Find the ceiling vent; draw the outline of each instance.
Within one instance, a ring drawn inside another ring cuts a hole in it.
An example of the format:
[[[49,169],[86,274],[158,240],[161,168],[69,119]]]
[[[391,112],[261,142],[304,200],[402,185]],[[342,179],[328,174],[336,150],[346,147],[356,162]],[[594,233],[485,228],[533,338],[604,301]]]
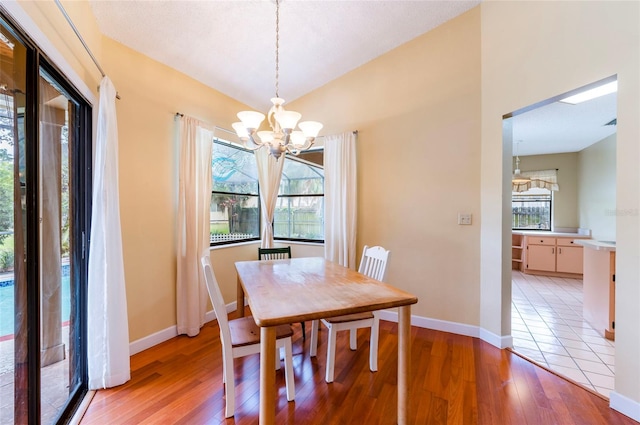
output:
[[[614,119],[603,125],[608,126],[613,126],[617,125],[617,118],[614,118]]]

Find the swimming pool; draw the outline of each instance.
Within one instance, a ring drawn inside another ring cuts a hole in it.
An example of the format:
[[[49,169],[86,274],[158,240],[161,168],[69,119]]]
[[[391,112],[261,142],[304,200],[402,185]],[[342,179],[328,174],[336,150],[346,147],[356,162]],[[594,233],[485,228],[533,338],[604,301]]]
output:
[[[6,339],[6,337],[14,334],[14,287],[12,279],[5,279],[0,282],[0,339]],[[69,265],[62,265],[62,302],[61,323],[69,320],[70,310],[69,270]]]

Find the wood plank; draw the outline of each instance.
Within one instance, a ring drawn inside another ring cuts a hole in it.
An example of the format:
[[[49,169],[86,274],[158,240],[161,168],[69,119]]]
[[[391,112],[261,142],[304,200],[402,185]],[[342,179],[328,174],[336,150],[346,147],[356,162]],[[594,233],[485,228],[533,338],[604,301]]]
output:
[[[634,425],[638,423],[608,407],[608,400],[527,361],[507,350],[500,350],[478,339],[413,327],[411,366],[413,370],[408,424],[442,424],[521,425],[536,420],[543,424],[589,425],[593,424]],[[98,391],[81,423],[122,425],[136,423],[200,425],[205,424],[257,425],[259,413],[259,355],[236,360],[236,414],[234,418],[224,419],[224,387],[222,383],[221,350],[218,327],[215,321],[205,325],[197,337],[177,337],[132,357],[132,380],[114,389]],[[396,423],[398,324],[381,321],[379,348],[379,371],[372,374],[368,367],[368,331],[359,331],[358,350],[349,350],[347,332],[338,333],[335,382],[331,384],[324,383],[326,360],[326,331],[321,331],[317,357],[309,358],[309,340],[303,342],[300,327],[294,327],[294,370],[296,382],[296,401],[287,403],[282,370],[276,373],[274,386],[277,390],[274,405],[276,424],[368,425]]]

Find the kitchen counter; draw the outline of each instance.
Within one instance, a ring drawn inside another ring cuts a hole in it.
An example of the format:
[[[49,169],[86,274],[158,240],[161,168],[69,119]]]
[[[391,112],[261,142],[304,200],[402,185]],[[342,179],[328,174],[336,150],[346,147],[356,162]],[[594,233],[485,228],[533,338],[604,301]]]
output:
[[[616,246],[615,242],[611,241],[600,241],[591,239],[579,240],[581,239],[576,239],[575,243],[591,249],[602,251],[609,251],[616,252]]]
[[[583,316],[592,326],[606,338],[614,340],[615,334],[615,263],[616,247],[615,242],[609,241],[587,240],[575,240],[574,243],[583,246],[584,261],[583,288]]]
[[[573,232],[564,232],[542,231],[537,231],[533,230],[529,231],[523,230],[515,230],[511,232],[514,234],[518,234],[526,236],[553,237],[567,237],[584,238],[588,238],[591,236],[587,235]]]

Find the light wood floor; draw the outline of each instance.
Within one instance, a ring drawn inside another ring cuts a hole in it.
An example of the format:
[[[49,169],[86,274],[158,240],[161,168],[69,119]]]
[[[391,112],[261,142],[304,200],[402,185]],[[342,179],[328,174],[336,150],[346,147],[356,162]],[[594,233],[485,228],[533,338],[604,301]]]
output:
[[[567,381],[506,350],[500,350],[478,339],[412,327],[412,374],[410,424],[485,424],[489,425],[524,424],[596,424],[609,425],[638,423],[611,409],[604,398]],[[131,357],[132,380],[114,389],[98,391],[84,417],[81,424],[258,424],[259,394],[259,359],[258,355],[236,360],[236,418],[225,419],[221,351],[217,322],[206,324],[198,337],[180,336]],[[368,368],[368,332],[360,331],[357,351],[349,351],[347,333],[339,334],[334,384],[325,384],[324,377],[326,354],[326,331],[322,330],[317,358],[309,358],[309,337],[303,344],[299,324],[294,325],[294,369],[296,384],[296,402],[286,402],[283,372],[277,372],[276,383],[279,388],[276,410],[276,424],[395,424],[396,418],[397,324],[383,321],[380,328],[379,371],[372,374]]]

